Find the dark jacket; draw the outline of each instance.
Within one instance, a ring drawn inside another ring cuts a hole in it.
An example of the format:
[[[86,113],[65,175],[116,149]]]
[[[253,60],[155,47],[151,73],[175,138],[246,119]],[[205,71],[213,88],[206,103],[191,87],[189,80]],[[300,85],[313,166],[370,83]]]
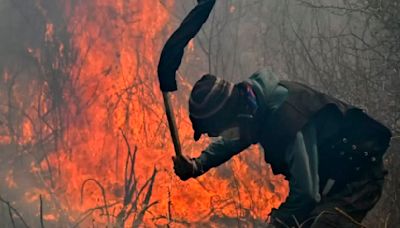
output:
[[[373,157],[377,158],[386,150],[390,137],[390,131],[385,127],[354,106],[345,103],[299,83],[279,81],[273,73],[266,69],[256,73],[248,80],[257,96],[260,109],[255,117],[260,125],[260,137],[256,140],[264,149],[266,162],[270,163],[275,174],[284,174],[289,181],[290,193],[286,201],[278,210],[274,210],[272,215],[286,220],[294,216],[300,219],[305,218],[307,214],[319,200],[327,180],[333,177],[335,178],[344,176],[349,177],[348,172],[343,175],[336,171],[350,169],[355,173],[368,165],[366,161],[375,162]],[[205,149],[198,159],[205,171],[221,164],[250,146],[247,142],[218,140]],[[370,141],[375,145],[374,149],[363,142]],[[355,133],[345,136],[341,134],[346,133]],[[336,145],[337,149],[332,149],[332,145]],[[368,151],[368,157],[363,153]],[[344,151],[345,155],[340,154]],[[359,134],[363,132],[368,134]]]

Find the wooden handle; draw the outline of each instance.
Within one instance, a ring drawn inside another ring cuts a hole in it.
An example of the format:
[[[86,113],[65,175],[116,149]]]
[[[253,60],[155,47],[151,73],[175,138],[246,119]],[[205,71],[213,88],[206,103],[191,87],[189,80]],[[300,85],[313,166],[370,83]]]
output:
[[[179,136],[176,124],[173,108],[171,104],[170,95],[170,93],[168,92],[162,92],[163,96],[164,104],[168,122],[172,140],[174,145],[175,153],[177,157],[182,157],[181,145],[180,144]]]

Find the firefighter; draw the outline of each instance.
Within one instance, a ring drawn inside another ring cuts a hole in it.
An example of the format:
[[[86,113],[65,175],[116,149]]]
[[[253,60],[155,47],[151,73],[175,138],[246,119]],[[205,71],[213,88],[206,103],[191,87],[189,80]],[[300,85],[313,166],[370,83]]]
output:
[[[263,150],[266,162],[270,164],[274,174],[283,174],[289,182],[290,192],[285,202],[278,208],[271,211],[269,222],[270,227],[293,227],[301,223],[305,227],[358,227],[368,211],[374,206],[380,197],[385,174],[382,157],[389,146],[391,135],[390,130],[372,118],[363,110],[320,92],[300,83],[288,81],[280,81],[273,72],[263,69],[253,74],[248,80],[235,84],[211,75],[205,75],[194,85],[189,102],[189,114],[196,142],[203,135],[217,138],[203,151],[199,157],[191,158],[185,156],[173,158],[175,174],[184,181],[204,174],[213,167],[217,167],[253,144],[260,144]]]

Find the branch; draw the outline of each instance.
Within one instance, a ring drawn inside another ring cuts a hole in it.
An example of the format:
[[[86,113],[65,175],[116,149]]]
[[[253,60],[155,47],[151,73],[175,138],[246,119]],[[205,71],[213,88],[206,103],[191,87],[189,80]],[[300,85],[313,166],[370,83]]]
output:
[[[22,222],[23,223],[25,227],[29,228],[29,227],[21,215],[18,211],[18,210],[11,206],[9,202],[4,199],[0,196],[0,202],[2,202],[6,204],[9,210],[9,214],[13,225],[15,228],[15,223],[13,218],[12,216],[12,212],[10,211],[13,211],[18,217]]]
[[[81,205],[83,201],[83,193],[85,185],[87,182],[92,181],[101,189],[102,197],[103,197],[104,207],[106,212],[108,224],[110,224],[110,215],[108,209],[106,197],[105,190],[104,188],[97,180],[89,178],[84,181],[81,188]]]
[[[41,228],[44,228],[43,215],[43,210],[42,199],[42,195],[39,196],[40,202],[40,220]]]

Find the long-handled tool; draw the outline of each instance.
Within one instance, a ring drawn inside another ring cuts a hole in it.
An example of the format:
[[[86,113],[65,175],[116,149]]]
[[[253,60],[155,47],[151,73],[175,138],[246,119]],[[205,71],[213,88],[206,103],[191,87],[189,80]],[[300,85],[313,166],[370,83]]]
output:
[[[182,152],[177,128],[174,115],[173,107],[171,104],[171,97],[170,99],[171,92],[177,90],[176,79],[176,72],[181,63],[184,52],[184,49],[192,38],[198,33],[202,26],[207,20],[213,7],[215,4],[216,0],[198,0],[198,4],[196,6],[185,18],[179,27],[167,41],[162,51],[158,67],[158,76],[163,96],[164,103],[170,131],[174,146],[176,155],[178,157],[182,157]]]
[[[179,135],[176,124],[174,112],[173,107],[171,104],[170,92],[163,92],[162,94],[163,96],[164,104],[167,118],[171,135],[171,139],[172,138],[176,156],[179,157],[183,156],[182,155],[182,152],[180,142]]]

